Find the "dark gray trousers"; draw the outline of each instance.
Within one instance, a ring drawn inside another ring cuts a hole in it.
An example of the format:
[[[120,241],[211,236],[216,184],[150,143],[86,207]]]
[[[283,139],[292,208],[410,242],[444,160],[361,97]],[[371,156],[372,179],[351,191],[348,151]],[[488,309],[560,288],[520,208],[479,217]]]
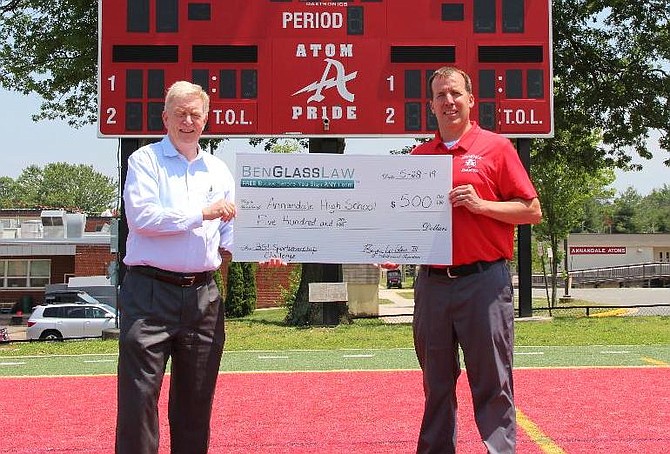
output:
[[[415,349],[423,374],[425,408],[416,453],[456,453],[456,383],[461,371],[458,348],[462,349],[474,407],[475,419],[481,438],[490,453],[511,453],[515,452],[516,418],[513,396],[513,379],[512,375],[514,310],[513,305],[513,289],[507,263],[502,261],[479,273],[452,279],[445,275],[430,273],[426,267],[422,267],[415,285],[414,334]]]
[[[200,286],[181,287],[159,281],[147,276],[130,271],[126,275],[119,295],[120,319],[118,378],[118,400],[116,450],[117,454],[154,454],[158,452],[159,439],[158,400],[167,363],[171,358],[168,416],[170,427],[171,452],[175,454],[204,454],[208,450],[212,404],[225,339],[223,303],[214,280]]]

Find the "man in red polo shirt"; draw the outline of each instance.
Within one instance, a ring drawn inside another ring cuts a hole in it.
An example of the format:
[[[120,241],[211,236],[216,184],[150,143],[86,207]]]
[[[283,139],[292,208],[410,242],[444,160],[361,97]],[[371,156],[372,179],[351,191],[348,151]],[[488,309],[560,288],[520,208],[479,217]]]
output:
[[[535,224],[541,221],[541,210],[536,192],[514,148],[508,139],[480,128],[469,116],[474,103],[470,78],[464,71],[451,67],[441,67],[429,79],[431,94],[430,106],[437,119],[439,128],[434,139],[415,148],[411,154],[449,154],[453,156],[453,188],[449,194],[452,210],[453,264],[422,266],[415,286],[414,339],[416,353],[423,372],[425,407],[417,448],[418,453],[454,453],[456,441],[456,381],[461,372],[458,347],[462,349],[474,405],[475,419],[482,439],[489,453],[511,453],[515,452],[516,428],[512,372],[514,311],[513,288],[507,261],[513,258],[514,229],[516,224]]]

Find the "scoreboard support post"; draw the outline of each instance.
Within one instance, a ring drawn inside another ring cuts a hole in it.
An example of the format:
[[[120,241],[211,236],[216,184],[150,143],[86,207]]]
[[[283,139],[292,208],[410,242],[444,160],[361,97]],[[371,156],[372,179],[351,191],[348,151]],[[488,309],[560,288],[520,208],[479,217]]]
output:
[[[532,316],[532,265],[531,242],[531,226],[527,224],[518,226],[518,257],[519,303],[519,317],[528,317]],[[527,172],[530,173],[530,139],[526,138],[519,138],[517,141],[517,149],[521,160]]]
[[[343,154],[345,146],[345,138],[310,138],[308,147],[309,153],[320,153]],[[317,264],[321,269],[322,282],[343,282],[342,264]],[[305,267],[307,264],[303,264]]]
[[[314,282],[333,283],[338,283],[343,282],[343,272],[341,264],[302,263],[303,271],[301,278],[301,288],[309,288],[309,284]],[[346,305],[331,303],[313,303],[309,302],[310,310],[310,323],[316,325],[329,325],[331,326],[339,324],[340,317],[348,310]],[[320,153],[343,154],[345,146],[345,138],[309,138],[309,142],[308,149],[309,153]],[[308,302],[310,297],[306,294]]]
[[[532,289],[531,246],[530,237],[531,239],[531,226],[526,224],[518,226],[518,254],[519,306],[519,317],[532,317]]]
[[[126,269],[123,260],[126,254],[126,246],[128,234],[128,228],[127,219],[125,211],[125,206],[122,195],[123,187],[124,189],[128,168],[128,159],[133,152],[142,146],[161,140],[154,138],[120,138],[120,169],[121,167],[120,182],[121,197],[120,204],[120,217],[118,227],[118,243],[117,260],[119,265],[118,272],[118,284],[120,285],[123,281]]]
[[[120,179],[121,198],[120,203],[120,217],[118,231],[118,246],[117,259],[119,264],[118,277],[118,283],[121,284],[125,275],[126,268],[123,262],[126,254],[126,246],[128,234],[128,228],[127,219],[125,211],[125,204],[123,198],[123,189],[125,184],[128,168],[128,160],[131,154],[140,147],[140,139],[134,138],[120,138],[120,166],[121,170]]]

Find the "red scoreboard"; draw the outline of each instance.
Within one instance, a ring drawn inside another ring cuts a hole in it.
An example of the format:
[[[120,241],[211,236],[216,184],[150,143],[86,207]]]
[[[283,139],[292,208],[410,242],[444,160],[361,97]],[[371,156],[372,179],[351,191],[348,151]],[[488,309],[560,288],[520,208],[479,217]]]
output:
[[[99,135],[113,137],[136,137],[159,136],[165,133],[161,118],[165,90],[175,80],[190,80],[208,90],[211,100],[206,136],[368,137],[423,137],[432,133],[438,125],[428,106],[427,79],[436,68],[449,64],[466,70],[474,79],[475,115],[482,127],[513,137],[551,137],[553,133],[551,18],[550,0],[359,0],[337,1],[277,0],[100,0],[99,35]]]

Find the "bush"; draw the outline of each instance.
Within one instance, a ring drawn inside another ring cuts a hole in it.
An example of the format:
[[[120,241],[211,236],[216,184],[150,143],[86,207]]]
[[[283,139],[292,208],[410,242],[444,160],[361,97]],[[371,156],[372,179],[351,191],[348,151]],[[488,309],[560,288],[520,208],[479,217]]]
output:
[[[256,272],[257,264],[255,263],[242,263],[242,271],[244,283],[244,300],[249,312],[243,315],[245,316],[251,314],[256,309],[257,297]]]
[[[247,299],[248,292],[246,286],[243,265],[242,263],[232,262],[229,267],[228,274],[228,280],[226,288],[225,311],[227,317],[234,318],[244,317],[252,313],[255,305],[255,299],[252,306]],[[255,286],[255,278],[254,283]]]
[[[294,268],[289,277],[289,288],[281,288],[281,296],[285,307],[288,309],[285,321],[289,326],[301,326],[307,324],[307,320],[309,319],[309,305],[296,303],[296,298],[301,281],[302,271],[302,265],[299,265]]]

